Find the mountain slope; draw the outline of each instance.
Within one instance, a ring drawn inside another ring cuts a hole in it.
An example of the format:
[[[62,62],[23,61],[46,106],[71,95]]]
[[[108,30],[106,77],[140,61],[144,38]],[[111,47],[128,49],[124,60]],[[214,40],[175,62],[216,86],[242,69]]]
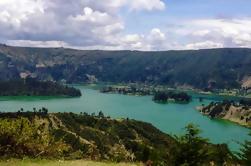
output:
[[[21,158],[28,157],[32,158],[53,159],[51,160],[60,159],[75,160],[77,159],[100,160],[116,162],[144,162],[151,161],[155,165],[181,165],[187,163],[186,165],[205,166],[212,162],[220,165],[224,163],[237,163],[237,160],[224,144],[219,144],[215,145],[210,143],[205,139],[198,136],[199,130],[190,125],[186,126],[187,132],[184,136],[175,138],[162,132],[150,124],[130,119],[121,119],[117,120],[105,117],[101,111],[97,116],[84,113],[80,114],[66,113],[48,113],[46,109],[32,112],[25,112],[19,111],[15,113],[0,113],[0,159]]]
[[[175,51],[149,52],[131,51],[103,51],[95,50],[91,51],[85,50],[78,50],[59,48],[38,48],[12,47],[4,45],[0,45],[0,62],[1,74],[0,79],[4,79],[17,78],[22,71],[42,80],[46,80],[50,79],[58,81],[63,80],[70,82],[102,81],[103,82],[135,82],[157,84],[163,84],[173,86],[191,86],[197,88],[240,88],[244,81],[251,76],[251,49],[239,48],[227,48],[219,49],[197,50]]]

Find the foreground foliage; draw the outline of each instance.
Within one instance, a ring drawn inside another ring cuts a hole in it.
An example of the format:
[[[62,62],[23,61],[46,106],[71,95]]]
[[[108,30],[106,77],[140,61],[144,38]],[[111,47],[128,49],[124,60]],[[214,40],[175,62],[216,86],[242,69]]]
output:
[[[55,141],[54,139],[48,131],[42,129],[42,126],[39,126],[32,123],[26,118],[21,117],[15,120],[3,119],[0,124],[0,156],[5,157],[15,157],[19,158],[24,156],[35,157],[45,156],[57,158],[63,156],[64,151],[67,151],[69,147],[61,141]]]
[[[226,145],[214,145],[210,143],[205,139],[199,136],[199,129],[193,125],[186,126],[186,134],[175,138],[161,132],[150,124],[128,119],[114,120],[107,117],[101,112],[97,115],[89,115],[83,112],[79,115],[71,113],[60,113],[48,114],[45,108],[38,112],[0,113],[0,154],[1,158],[22,158],[26,157],[37,158],[50,158],[79,159],[102,160],[118,162],[144,162],[153,163],[153,165],[163,166],[170,165],[178,166],[183,165],[194,166],[209,165],[209,163],[213,163],[217,165],[230,164],[235,164],[239,162],[235,156],[229,151]]]
[[[242,145],[241,153],[239,153],[239,157],[241,158],[243,165],[247,165],[247,166],[251,165],[251,141],[249,141],[251,140],[247,141],[243,144]],[[250,135],[251,137],[251,132]]]
[[[195,166],[208,165],[209,165],[209,163],[220,165],[228,164],[232,163],[232,164],[236,163],[237,159],[231,153],[228,148],[226,144],[221,144],[213,146],[208,142],[208,140],[201,137],[199,135],[201,131],[198,128],[198,127],[192,124],[190,124],[185,127],[186,133],[185,135],[178,137],[177,136],[178,144],[178,154],[175,161],[175,165]]]
[[[15,159],[11,159],[7,161],[5,160],[0,161],[0,165],[3,166],[143,166],[143,164],[137,163],[122,163],[104,162],[100,162],[84,160],[53,160],[35,159],[25,159],[21,160]]]

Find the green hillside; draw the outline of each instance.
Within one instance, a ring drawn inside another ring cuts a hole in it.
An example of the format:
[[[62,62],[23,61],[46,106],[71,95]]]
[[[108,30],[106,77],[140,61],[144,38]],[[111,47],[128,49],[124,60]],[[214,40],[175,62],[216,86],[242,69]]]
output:
[[[228,149],[226,145],[222,144],[216,145],[210,143],[205,139],[199,136],[199,130],[193,125],[186,126],[186,134],[178,137],[173,137],[158,130],[150,124],[134,120],[126,119],[115,120],[104,116],[102,112],[97,115],[89,115],[85,113],[78,114],[68,113],[50,113],[46,110],[42,110],[38,112],[25,112],[19,111],[15,113],[0,113],[0,159],[5,160],[14,158],[19,159],[27,158],[36,159],[59,160],[77,160],[82,159],[95,161],[118,162],[151,162],[155,165],[176,165],[178,166],[183,164],[197,166],[208,165],[210,162],[221,165],[224,163],[233,164],[240,162]]]
[[[65,81],[71,83],[75,83],[93,81],[121,83],[136,82],[154,84],[162,84],[172,86],[191,86],[197,88],[240,88],[246,79],[250,78],[251,74],[251,49],[239,48],[230,48],[199,50],[173,51],[151,52],[129,51],[103,51],[95,50],[91,51],[85,50],[78,50],[59,48],[30,48],[12,47],[4,45],[0,45],[0,76],[1,80],[17,78],[21,72],[26,72],[42,80],[48,80]]]

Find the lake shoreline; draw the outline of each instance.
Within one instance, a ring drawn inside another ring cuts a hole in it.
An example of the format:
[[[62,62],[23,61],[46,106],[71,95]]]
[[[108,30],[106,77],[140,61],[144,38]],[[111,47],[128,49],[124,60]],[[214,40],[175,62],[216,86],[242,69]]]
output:
[[[245,106],[239,105],[239,106],[232,104],[230,102],[226,104],[222,103],[211,103],[208,105],[204,106],[200,106],[196,107],[196,110],[200,112],[202,114],[212,119],[219,119],[228,121],[232,123],[234,123],[247,128],[250,129],[251,129],[251,108],[249,107],[248,106],[245,110],[244,107]]]
[[[250,99],[251,97],[251,96],[235,95],[234,95],[230,93],[221,93],[204,91],[200,89],[190,88],[179,87],[173,88],[168,86],[158,85],[139,84],[131,83],[116,83],[106,82],[102,82],[100,83],[93,83],[75,84],[72,85],[81,85],[94,87],[98,87],[99,90],[102,90],[102,88],[107,87],[113,87],[116,89],[109,92],[104,92],[107,93],[116,94],[120,94],[136,96],[144,96],[153,95],[153,92],[156,91],[167,91],[182,92],[191,93],[207,97],[208,96],[217,96],[223,98]],[[139,89],[143,89],[142,93],[119,93],[118,90],[121,89],[121,90],[126,89],[131,89],[129,88],[134,87]],[[238,89],[233,89],[236,90]],[[145,88],[145,92],[144,90]]]
[[[249,130],[244,127],[231,123],[225,123],[217,120],[213,121],[210,118],[202,116],[199,112],[195,110],[195,107],[202,104],[208,104],[212,101],[218,101],[218,99],[214,97],[210,99],[205,99],[200,103],[197,97],[188,104],[177,104],[173,103],[165,104],[158,104],[152,101],[152,96],[132,96],[116,94],[108,94],[100,93],[97,87],[89,85],[88,86],[76,85],[75,87],[81,90],[83,94],[80,98],[55,98],[47,100],[42,100],[35,98],[28,97],[27,100],[13,100],[10,98],[6,101],[0,101],[0,111],[18,111],[21,107],[25,110],[32,110],[34,107],[39,108],[46,107],[52,112],[66,112],[70,110],[74,110],[74,113],[87,112],[90,114],[101,111],[112,118],[127,118],[134,119],[151,123],[163,132],[175,135],[182,135],[184,126],[190,123],[198,124],[204,132],[202,133],[204,137],[209,138],[214,143],[227,143],[230,147],[232,151],[239,151],[239,145],[234,141],[242,142],[248,139]],[[220,131],[225,130],[224,134]]]

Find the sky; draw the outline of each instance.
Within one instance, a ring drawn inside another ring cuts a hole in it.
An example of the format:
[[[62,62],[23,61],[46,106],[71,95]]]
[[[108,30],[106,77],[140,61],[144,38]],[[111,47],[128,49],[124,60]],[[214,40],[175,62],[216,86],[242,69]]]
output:
[[[140,50],[149,51],[172,50],[200,49],[230,47],[246,47],[251,48],[251,0],[0,0],[0,43],[4,43],[8,45],[36,47],[66,47],[80,49],[124,50]]]

